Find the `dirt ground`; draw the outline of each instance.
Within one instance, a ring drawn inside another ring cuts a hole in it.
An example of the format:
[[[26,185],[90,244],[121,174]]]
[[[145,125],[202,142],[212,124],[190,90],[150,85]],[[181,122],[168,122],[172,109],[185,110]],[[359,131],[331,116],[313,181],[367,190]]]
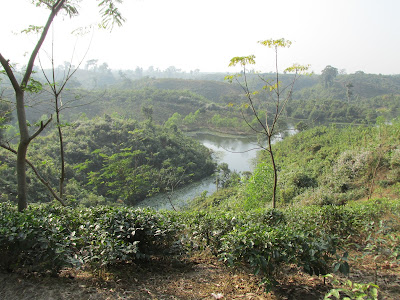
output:
[[[110,299],[266,299],[270,300],[281,299],[305,300],[323,299],[325,294],[333,287],[329,280],[324,284],[324,278],[315,276],[311,277],[303,273],[296,266],[287,266],[280,277],[278,286],[268,293],[261,283],[261,277],[254,275],[244,267],[230,268],[211,255],[202,253],[183,260],[171,259],[167,261],[156,259],[140,264],[132,263],[116,266],[109,270],[94,273],[86,271],[63,270],[57,278],[35,274],[0,273],[0,299],[11,300],[39,299],[48,300],[68,299],[79,300],[97,299],[101,300]],[[379,299],[400,299],[400,265],[382,263],[378,273],[378,284],[380,288]],[[356,281],[366,283],[374,280],[375,267],[367,257],[363,262],[358,260],[349,277],[352,281]],[[342,280],[348,279],[343,276]]]

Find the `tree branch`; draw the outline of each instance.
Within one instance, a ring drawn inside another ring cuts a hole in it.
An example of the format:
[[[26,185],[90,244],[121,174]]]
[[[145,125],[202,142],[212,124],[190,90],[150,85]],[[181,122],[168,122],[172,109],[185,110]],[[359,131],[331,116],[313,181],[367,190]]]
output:
[[[39,135],[46,127],[52,120],[52,116],[51,115],[50,119],[47,120],[45,124],[44,125],[42,120],[41,123],[41,124],[39,129],[31,136],[30,136],[29,140],[31,141]]]
[[[246,71],[245,65],[243,68],[244,74],[244,78],[245,86],[244,86],[237,80],[236,80],[242,88],[246,93],[246,97],[248,98],[250,104],[251,110],[252,108],[253,113],[257,120],[264,130],[264,131],[269,132],[268,130],[263,123],[259,118],[255,108],[254,105],[253,100],[250,95],[250,92],[248,87]],[[268,124],[267,125],[268,127]]]
[[[37,43],[31,55],[26,69],[25,74],[21,83],[21,87],[25,87],[27,84],[32,73],[35,59],[47,35],[49,29],[52,23],[54,18],[63,6],[63,5],[66,0],[57,0],[55,4],[51,7],[51,12],[44,28],[38,42]]]
[[[39,180],[44,184],[55,199],[57,200],[65,207],[66,205],[63,200],[59,197],[58,196],[47,181],[39,174],[37,170],[31,162],[27,159],[25,159],[26,162],[31,168]],[[0,147],[5,149],[17,155],[17,151],[6,145],[2,144],[0,144]]]
[[[15,79],[14,73],[13,73],[9,64],[9,61],[4,58],[0,52],[0,61],[2,65],[5,70],[8,77],[15,91],[20,91],[21,89],[16,78]]]
[[[265,134],[265,132],[264,131],[260,131],[254,128],[247,120],[244,114],[242,108],[241,111],[242,117],[245,122],[251,129],[257,133],[260,133]]]

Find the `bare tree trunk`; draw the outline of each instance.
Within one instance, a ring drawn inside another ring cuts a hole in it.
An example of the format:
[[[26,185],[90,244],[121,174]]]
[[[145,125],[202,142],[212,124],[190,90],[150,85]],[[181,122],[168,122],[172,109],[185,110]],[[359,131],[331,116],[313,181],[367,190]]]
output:
[[[60,115],[60,110],[58,102],[59,95],[56,91],[55,95],[55,99],[56,117],[59,140],[60,147],[60,151],[61,169],[59,181],[59,196],[62,200],[63,196],[63,190],[65,178],[65,167],[64,150],[63,137],[61,128]]]
[[[22,211],[27,208],[27,193],[26,170],[26,163],[25,161],[27,150],[29,143],[24,143],[21,138],[18,148],[17,157],[17,183],[18,205],[18,211]]]
[[[58,129],[59,133],[60,149],[61,167],[61,174],[59,182],[59,197],[62,198],[63,198],[63,190],[65,178],[65,168],[64,149],[62,132],[60,127],[60,125]]]
[[[30,140],[26,119],[26,116],[24,106],[24,93],[22,89],[16,91],[17,113],[20,135],[20,140],[17,153],[17,178],[18,210],[22,211],[27,208],[27,194],[26,171],[26,155]]]
[[[277,169],[275,161],[274,156],[272,149],[271,139],[271,135],[268,135],[268,152],[269,152],[273,168],[274,174],[273,194],[272,197],[272,208],[275,209],[276,207],[276,199],[277,181]]]

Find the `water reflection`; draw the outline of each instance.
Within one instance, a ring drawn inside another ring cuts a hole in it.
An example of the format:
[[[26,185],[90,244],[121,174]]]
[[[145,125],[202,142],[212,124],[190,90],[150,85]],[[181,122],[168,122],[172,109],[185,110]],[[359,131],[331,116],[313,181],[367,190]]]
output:
[[[260,148],[258,145],[256,137],[232,137],[220,136],[207,133],[197,133],[192,135],[192,137],[200,142],[208,148],[214,151],[214,159],[219,163],[227,163],[231,171],[243,172],[246,171],[252,171],[257,152]],[[171,201],[176,209],[184,207],[189,201],[196,197],[200,196],[203,191],[208,191],[208,195],[213,193],[217,190],[212,176],[199,181],[192,183],[175,191],[171,196]],[[169,210],[173,209],[169,199],[165,194],[158,194],[158,195],[145,199],[136,206],[141,207],[151,207],[157,209],[164,209]]]
[[[214,151],[214,159],[219,163],[227,163],[230,170],[240,172],[253,171],[255,159],[260,148],[258,140],[256,136],[246,137],[233,137],[223,136],[207,133],[192,133],[191,136],[195,139],[199,141],[208,148]],[[196,197],[200,196],[202,192],[207,191],[208,196],[216,191],[216,187],[214,181],[214,177],[211,176],[198,182],[192,183],[184,187],[177,190],[171,195],[171,199],[173,206],[177,209],[184,207],[191,200]],[[141,207],[151,207],[158,210],[163,209],[169,210],[173,209],[169,199],[165,194],[159,194],[145,199],[136,206]],[[279,134],[274,138],[273,142],[281,140],[286,136],[295,134],[296,130],[291,125],[286,130]]]
[[[208,148],[214,151],[215,160],[219,163],[227,163],[231,171],[243,172],[246,171],[253,171],[254,159],[261,148],[258,143],[256,137],[225,137],[214,135],[207,133],[198,133],[192,137],[199,141]]]

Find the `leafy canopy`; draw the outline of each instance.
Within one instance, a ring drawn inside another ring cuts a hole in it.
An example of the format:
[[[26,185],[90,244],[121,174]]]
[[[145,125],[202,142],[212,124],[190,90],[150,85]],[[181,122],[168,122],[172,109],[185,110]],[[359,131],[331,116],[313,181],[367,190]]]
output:
[[[99,28],[108,29],[112,29],[115,24],[121,26],[125,20],[122,16],[116,4],[117,3],[122,3],[122,0],[96,0],[98,4],[100,15],[102,19],[99,24]],[[36,7],[45,7],[52,10],[58,5],[62,5],[62,10],[71,18],[79,15],[79,5],[83,0],[31,0],[32,4],[36,5]],[[34,26],[30,26],[28,31],[37,30],[41,27]]]
[[[266,46],[270,48],[275,48],[275,49],[279,47],[288,48],[291,46],[292,42],[283,38],[275,40],[272,39],[260,41],[257,42],[260,44]]]

